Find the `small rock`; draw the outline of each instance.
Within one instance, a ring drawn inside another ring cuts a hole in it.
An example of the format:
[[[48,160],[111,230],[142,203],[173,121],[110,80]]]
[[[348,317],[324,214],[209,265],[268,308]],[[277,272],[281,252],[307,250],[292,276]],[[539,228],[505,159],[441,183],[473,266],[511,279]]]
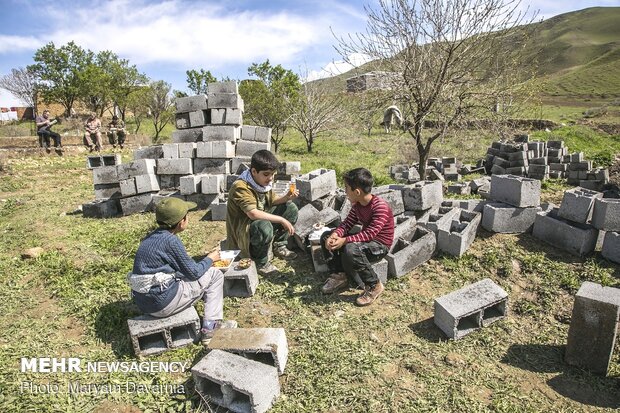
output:
[[[338,318],[342,318],[344,316],[345,312],[346,311],[340,310],[336,310],[334,313],[334,317]]]
[[[39,247],[35,247],[23,251],[21,254],[22,259],[34,259],[38,257],[44,252],[43,248]]]
[[[463,357],[456,353],[451,352],[445,355],[444,361],[448,364],[454,366],[465,364],[465,359],[464,361]]]
[[[369,333],[371,334],[369,336],[371,341],[375,342],[379,342],[379,338],[373,333]]]

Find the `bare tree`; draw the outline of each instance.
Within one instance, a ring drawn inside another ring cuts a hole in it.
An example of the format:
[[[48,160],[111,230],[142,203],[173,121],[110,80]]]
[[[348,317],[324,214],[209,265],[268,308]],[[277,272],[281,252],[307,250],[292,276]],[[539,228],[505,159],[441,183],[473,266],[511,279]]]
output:
[[[36,104],[36,96],[37,78],[33,71],[26,68],[21,67],[17,69],[11,69],[11,73],[0,78],[0,88],[4,89],[20,100],[28,106],[34,108]]]
[[[153,143],[158,143],[160,139],[160,134],[167,124],[171,123],[174,117],[173,103],[171,92],[171,85],[163,81],[157,81],[151,83],[148,89],[146,100],[146,106],[150,111],[152,118],[151,117],[155,130],[155,135],[153,138]]]
[[[515,97],[525,78],[520,69],[525,68],[523,49],[529,38],[533,18],[527,19],[526,14],[519,11],[520,0],[378,0],[377,8],[365,7],[368,18],[366,32],[338,38],[337,50],[345,59],[358,52],[374,60],[378,69],[395,73],[392,88],[393,97],[403,108],[408,117],[408,131],[414,140],[419,158],[419,173],[424,176],[432,144],[439,138],[447,139],[466,122],[492,114],[497,102],[506,102]],[[432,128],[425,129],[425,124],[432,120]]]
[[[339,122],[342,118],[344,113],[342,96],[331,93],[323,86],[318,82],[307,82],[303,84],[301,92],[297,99],[289,101],[293,113],[290,119],[291,126],[302,134],[306,142],[308,152],[312,152],[313,146],[317,137],[326,131],[334,129],[339,126]]]

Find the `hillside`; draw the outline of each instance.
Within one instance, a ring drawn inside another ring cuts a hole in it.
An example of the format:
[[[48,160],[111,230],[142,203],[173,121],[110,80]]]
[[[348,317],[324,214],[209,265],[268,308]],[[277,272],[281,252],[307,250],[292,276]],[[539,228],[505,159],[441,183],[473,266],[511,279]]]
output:
[[[538,80],[544,81],[543,93],[547,95],[578,97],[598,97],[607,98],[620,96],[620,23],[620,7],[595,7],[563,14],[538,23],[533,24],[534,36],[531,47],[525,51],[531,61],[538,61]],[[320,81],[334,90],[342,90],[346,88],[346,79],[353,76],[373,70],[374,63],[370,62],[348,72]]]

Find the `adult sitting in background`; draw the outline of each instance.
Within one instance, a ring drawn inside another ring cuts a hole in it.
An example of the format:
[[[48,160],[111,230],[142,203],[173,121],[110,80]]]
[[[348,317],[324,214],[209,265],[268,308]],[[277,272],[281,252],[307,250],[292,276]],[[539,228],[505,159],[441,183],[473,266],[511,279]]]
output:
[[[42,115],[37,116],[35,120],[37,127],[37,134],[39,137],[39,141],[40,147],[44,147],[48,153],[51,151],[50,144],[50,136],[54,141],[54,146],[56,151],[62,151],[61,136],[57,133],[50,130],[51,126],[56,123],[56,120],[49,119],[49,110],[44,110]]]
[[[110,144],[115,148],[118,143],[119,146],[122,150],[125,141],[126,135],[125,125],[123,121],[118,118],[115,114],[108,126],[109,130],[107,133],[107,136]]]
[[[101,121],[97,117],[96,113],[92,112],[84,125],[86,130],[84,137],[84,143],[88,148],[91,153],[96,148],[97,152],[101,151],[102,146],[100,129],[101,127]],[[92,144],[94,139],[94,145]]]

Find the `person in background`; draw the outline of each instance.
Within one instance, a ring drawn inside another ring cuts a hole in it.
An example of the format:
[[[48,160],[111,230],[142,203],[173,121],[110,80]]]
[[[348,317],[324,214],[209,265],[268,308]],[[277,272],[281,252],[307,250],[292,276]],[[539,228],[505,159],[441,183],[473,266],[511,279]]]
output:
[[[85,124],[86,131],[84,137],[84,144],[88,147],[90,152],[94,150],[100,152],[102,147],[101,134],[101,122],[98,118],[96,113],[92,112],[89,116]]]
[[[156,207],[155,214],[159,228],[153,231],[142,240],[135,255],[133,270],[128,275],[128,281],[131,286],[133,299],[141,311],[155,317],[168,317],[184,310],[202,299],[204,303],[204,314],[201,331],[203,344],[207,344],[218,328],[235,328],[238,324],[233,320],[223,321],[223,289],[224,277],[222,271],[212,265],[221,258],[219,250],[210,253],[198,263],[189,256],[178,234],[186,229],[189,224],[188,210],[197,207],[195,203],[171,197],[159,202]]]
[[[39,141],[40,147],[44,147],[48,153],[51,151],[50,144],[50,136],[53,140],[55,149],[58,153],[63,151],[61,140],[61,135],[57,133],[50,130],[51,126],[56,122],[49,118],[49,110],[44,110],[42,115],[37,116],[35,120],[37,127],[37,134],[39,137]]]
[[[115,148],[118,143],[119,146],[122,150],[126,138],[126,134],[125,123],[115,115],[114,115],[111,122],[108,125],[108,129],[107,136],[110,144]]]
[[[374,181],[370,171],[364,168],[356,168],[344,174],[345,192],[348,199],[352,205],[351,209],[345,220],[334,231],[322,233],[321,244],[323,254],[332,273],[322,288],[322,292],[326,294],[336,293],[350,286],[363,289],[363,293],[356,299],[356,305],[365,306],[372,304],[385,289],[371,265],[386,257],[393,242],[394,236],[394,221],[391,209],[385,200],[371,193]],[[353,235],[349,232],[353,227],[361,223],[362,229],[359,233]]]

